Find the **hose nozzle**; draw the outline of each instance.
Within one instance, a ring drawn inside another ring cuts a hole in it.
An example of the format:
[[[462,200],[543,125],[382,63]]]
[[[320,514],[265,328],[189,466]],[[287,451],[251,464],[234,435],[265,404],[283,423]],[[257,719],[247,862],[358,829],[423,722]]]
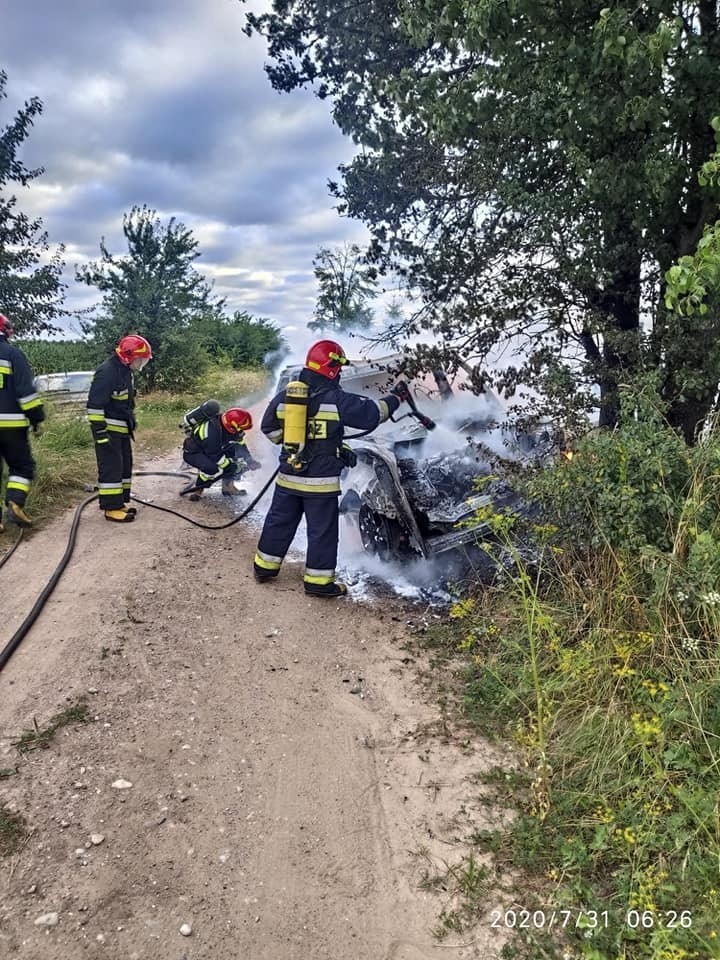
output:
[[[416,415],[418,420],[421,424],[425,428],[430,431],[434,430],[436,427],[436,423],[432,419],[421,413],[417,411]]]

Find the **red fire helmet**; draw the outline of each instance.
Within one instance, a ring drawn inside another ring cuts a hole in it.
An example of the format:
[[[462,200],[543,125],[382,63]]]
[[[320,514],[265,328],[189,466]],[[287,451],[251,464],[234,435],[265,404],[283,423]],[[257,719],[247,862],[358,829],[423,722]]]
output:
[[[318,373],[327,378],[333,380],[337,378],[343,365],[347,364],[348,360],[343,349],[337,342],[330,340],[320,340],[310,347],[307,355],[305,364],[306,368]]]
[[[13,327],[9,320],[4,314],[0,313],[0,335],[4,335],[5,337],[9,337],[13,335],[14,331]]]
[[[241,408],[230,408],[221,415],[221,421],[224,428],[231,433],[240,433],[252,429],[252,418],[249,412]]]
[[[140,360],[149,361],[152,357],[152,350],[148,341],[140,335],[131,334],[121,338],[117,345],[115,352],[123,364],[129,365],[135,360]]]

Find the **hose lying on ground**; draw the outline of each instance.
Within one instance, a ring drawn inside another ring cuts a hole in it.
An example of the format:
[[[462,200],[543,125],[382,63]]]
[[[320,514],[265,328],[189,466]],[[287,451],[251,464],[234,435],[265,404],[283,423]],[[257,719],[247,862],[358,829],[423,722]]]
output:
[[[53,591],[71,557],[75,545],[80,517],[82,512],[89,503],[98,498],[98,493],[93,493],[76,508],[65,552],[47,584],[38,597],[31,611],[0,653],[0,672],[3,669],[39,615],[45,603]],[[273,482],[278,472],[277,468],[257,495],[241,513],[228,522],[219,525],[205,524],[170,508],[160,506],[133,495],[132,500],[151,508],[179,517],[202,529],[219,530],[228,528],[245,518],[260,500]],[[166,476],[187,479],[187,473],[160,471],[135,471],[132,476]],[[7,561],[18,545],[22,536],[22,530],[11,550],[0,561],[0,567]],[[356,439],[367,435],[372,430],[367,430],[347,437],[347,439]]]
[[[63,556],[47,584],[41,592],[30,612],[0,653],[0,671],[3,669],[36,619],[54,589],[70,559],[74,548],[81,513],[88,504],[97,498],[98,494],[94,493],[83,501],[76,509],[71,528],[67,546]]]
[[[276,469],[257,495],[241,513],[228,522],[218,525],[206,524],[191,518],[170,508],[160,506],[132,495],[131,499],[148,507],[177,516],[202,529],[215,530],[225,529],[237,523],[246,517],[263,496],[277,475],[278,471]],[[173,476],[187,479],[187,475],[183,473],[153,472],[137,472],[133,476]]]
[[[21,526],[18,530],[18,535],[14,543],[10,548],[3,556],[0,560],[0,568],[8,561],[18,546],[24,534],[24,530]]]

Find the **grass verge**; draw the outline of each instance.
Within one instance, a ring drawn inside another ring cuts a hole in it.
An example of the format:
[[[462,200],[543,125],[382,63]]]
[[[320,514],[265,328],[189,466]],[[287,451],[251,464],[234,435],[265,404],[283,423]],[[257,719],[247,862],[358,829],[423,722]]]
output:
[[[720,675],[717,643],[699,642],[647,600],[646,586],[632,557],[599,548],[581,563],[549,552],[541,570],[518,569],[514,578],[454,605],[449,621],[436,628],[428,641],[453,648],[466,659],[464,713],[485,736],[514,740],[523,759],[522,777],[515,778],[513,798],[518,811],[510,827],[476,835],[478,853],[492,852],[498,867],[520,876],[511,893],[518,907],[506,915],[516,932],[503,957],[614,960],[706,960],[720,957]],[[484,786],[507,803],[506,771],[491,771]]]

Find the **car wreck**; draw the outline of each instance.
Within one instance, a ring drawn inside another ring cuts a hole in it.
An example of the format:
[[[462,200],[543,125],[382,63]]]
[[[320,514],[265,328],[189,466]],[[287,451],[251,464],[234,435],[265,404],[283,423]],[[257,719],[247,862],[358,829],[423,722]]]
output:
[[[421,558],[426,560],[444,555],[454,570],[469,562],[476,569],[490,569],[494,563],[486,549],[491,543],[500,548],[491,522],[477,518],[488,507],[490,512],[508,509],[525,512],[525,505],[508,484],[493,474],[491,465],[462,450],[427,458],[399,456],[387,441],[368,439],[353,444],[359,463],[344,479],[344,491],[340,505],[341,513],[356,522],[363,548],[384,561],[406,562]],[[486,477],[482,492],[478,492],[477,480]],[[490,552],[497,556],[497,548]]]

